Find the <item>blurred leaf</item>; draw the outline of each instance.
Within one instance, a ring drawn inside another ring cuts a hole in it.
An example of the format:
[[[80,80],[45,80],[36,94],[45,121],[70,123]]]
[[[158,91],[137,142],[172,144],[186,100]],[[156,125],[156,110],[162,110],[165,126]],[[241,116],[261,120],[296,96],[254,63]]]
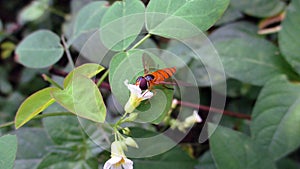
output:
[[[15,125],[16,129],[20,128],[20,127],[33,118],[37,115],[44,110],[53,103],[54,103],[54,99],[51,97],[50,92],[51,91],[55,89],[57,90],[58,89],[49,87],[41,90],[35,93],[30,96],[22,103],[17,112],[15,119]]]
[[[105,46],[110,49],[117,51],[126,50],[130,45],[138,36],[144,25],[144,12],[145,8],[143,3],[139,0],[125,0],[123,1],[118,1],[114,2],[112,6],[108,9],[103,18],[101,22],[100,37]]]
[[[60,45],[60,40],[58,36],[52,32],[47,30],[40,30],[31,34],[21,41],[21,42],[17,47],[16,51],[17,59],[19,62],[25,66],[33,68],[42,68],[50,66],[57,62],[62,56],[63,54],[63,48],[61,44]]]
[[[14,168],[12,169],[32,169],[36,167],[37,165],[41,160],[42,159],[30,159],[28,160],[15,160]]]
[[[104,67],[98,64],[92,63],[88,63],[77,67],[68,74],[64,81],[64,88],[66,88],[72,80],[74,73],[77,75],[79,74],[85,76],[89,78],[91,78],[99,73],[103,70],[104,70]]]
[[[300,42],[299,38],[297,38],[300,34],[299,35],[300,19],[300,2],[296,0],[292,0],[286,12],[286,17],[283,21],[281,25],[282,25],[282,29],[279,33],[279,43],[280,49],[283,54],[285,58],[300,75],[300,58],[299,60],[300,47],[299,49]]]
[[[143,159],[134,159],[134,167],[140,169],[148,169],[159,168],[157,169],[164,168],[181,169],[186,168],[191,169],[192,167],[193,169],[196,164],[196,160],[192,159],[187,153],[182,150],[177,146],[169,151],[159,155]]]
[[[91,2],[85,6],[81,9],[76,17],[75,25],[74,26],[73,35],[71,41],[77,38],[80,34],[85,33],[92,30],[96,30],[100,28],[100,25],[102,18],[106,11],[108,7],[108,3],[104,1],[99,1],[97,2]]]
[[[243,134],[233,130],[224,127],[218,126],[212,135],[210,139],[210,146],[212,155],[218,169],[265,169],[265,168],[272,169],[276,169],[275,165],[272,160],[267,151],[262,148],[247,136]],[[209,123],[209,133],[211,128],[215,128]]]
[[[27,160],[33,159],[37,159],[41,158],[45,155],[47,154],[47,149],[53,145],[53,143],[49,138],[46,132],[41,128],[22,128],[18,130],[16,130],[15,134],[17,135],[18,141],[18,148],[16,160],[22,160],[29,159]]]
[[[207,1],[205,0],[166,0],[162,1],[158,0],[151,0],[148,5],[146,11],[146,27],[148,31],[152,34],[158,35],[166,37],[174,37],[178,38],[187,37],[191,37],[195,34],[199,32],[199,30],[195,29],[195,26],[202,31],[206,31],[208,29],[219,19],[226,9],[230,1],[226,0]]]
[[[1,18],[0,21],[0,31],[3,31],[3,24]]]
[[[285,7],[285,2],[284,2],[280,0],[243,0],[245,1],[237,0],[231,0],[231,5],[236,8],[239,9],[245,13],[252,16],[259,17],[268,17],[273,16],[277,14],[282,11]]]
[[[95,147],[98,148],[92,141],[93,138],[88,138],[91,133],[90,128],[87,130],[83,130],[88,128],[83,122],[80,118],[80,123],[78,117],[72,116],[54,116],[43,119],[43,124],[46,130],[50,137],[56,145],[55,147],[51,149],[51,153],[44,157],[42,161],[39,166],[41,168],[47,167],[54,168],[73,168],[74,165],[78,165],[84,163],[90,163],[90,161],[96,161],[92,158],[96,155],[91,151],[94,151]],[[54,112],[58,112],[65,111],[64,108],[57,104],[54,104],[47,109],[47,113]],[[91,123],[89,120],[85,120],[84,122]],[[104,135],[104,134],[101,130],[101,134]]]
[[[216,165],[214,161],[210,151],[205,152],[201,157],[200,157],[198,161],[198,165],[194,168],[199,169],[217,169]]]
[[[231,6],[233,5],[229,5],[229,6],[223,15],[217,22],[215,25],[220,25],[230,22],[234,21],[243,17],[243,15],[240,11],[233,7]]]
[[[278,49],[271,43],[263,39],[249,37],[244,39],[237,38],[225,41],[216,42],[215,45],[220,55],[220,57],[224,66],[226,74],[230,77],[237,79],[245,83],[249,83],[255,85],[263,85],[269,80],[278,75],[290,72],[290,67],[285,61],[278,53]]]
[[[219,28],[209,35],[209,39],[215,43],[215,42],[229,40],[234,38],[238,38],[245,39],[248,37],[260,37],[257,33],[258,29],[257,26],[250,22],[242,21],[237,22],[228,24],[227,24]]]
[[[66,145],[71,142],[72,143],[82,143],[84,140],[85,135],[84,135],[77,118],[72,116],[62,116],[60,117],[50,117],[44,120],[44,124],[46,128],[48,133],[54,142],[59,145]]]
[[[75,143],[79,144],[83,142],[85,137],[86,137],[79,124],[77,117],[71,116],[55,116],[57,117],[52,117],[44,118],[43,120],[43,124],[45,128],[45,129],[55,144],[60,145],[65,145],[65,146],[69,143]],[[50,108],[52,113],[53,112],[57,112],[64,111],[62,108],[58,108],[59,105],[55,104],[53,104]]]
[[[160,57],[160,58],[170,65],[175,66],[177,69],[183,67],[187,65],[190,60],[191,60],[192,56],[191,52],[192,52],[191,46],[189,46],[185,44],[182,42],[175,40],[170,40],[170,41],[165,51],[164,49]],[[175,57],[169,56],[171,55],[169,54],[177,56]],[[193,42],[189,43],[192,44]],[[172,59],[169,58],[172,57]],[[196,42],[195,43],[196,45]]]
[[[293,160],[288,158],[286,158],[279,160],[277,163],[278,169],[288,169],[286,168],[291,169],[299,169],[300,167],[300,166],[299,162],[297,162]]]
[[[9,94],[11,91],[12,93],[12,86],[8,80],[8,72],[5,68],[1,67],[0,68],[0,93]]]
[[[26,23],[27,22],[33,21],[37,19],[42,16],[49,7],[49,0],[34,0],[19,13],[18,19],[18,23],[20,23],[22,25]]]
[[[145,51],[139,50],[131,50],[127,52],[121,52],[114,56],[110,64],[110,70],[109,79],[112,91],[114,95],[121,105],[125,105],[129,98],[129,91],[124,84],[124,80],[128,79],[130,84],[134,84],[138,76],[144,75],[144,70],[142,62],[142,57],[143,53],[148,53],[151,58],[154,62],[160,66],[164,67],[165,64],[157,57]],[[165,88],[159,88],[155,89],[156,94],[152,98],[141,103],[141,104],[136,111],[140,113],[137,120],[145,122],[152,122],[159,123],[168,111],[171,105],[172,100],[173,96],[173,90]],[[156,66],[149,68],[157,68]],[[148,66],[153,66],[152,64]]]
[[[10,57],[12,53],[15,49],[15,47],[16,47],[14,43],[10,42],[5,42],[1,44],[1,57],[2,59],[6,59]]]
[[[40,163],[37,168],[38,169],[47,169],[51,168],[56,169],[67,169],[71,168],[82,169],[94,169],[98,168],[98,163],[96,158],[86,159],[79,160],[71,159],[65,156],[64,154],[51,153],[45,157]]]
[[[300,116],[299,112],[300,108],[299,106],[300,100],[300,85],[289,82],[286,77],[281,76],[271,80],[265,85],[260,94],[254,108],[252,115],[251,132],[253,137],[255,141],[269,151],[272,156],[276,160],[284,156],[298,148],[300,145],[300,138],[298,134],[300,131]]]
[[[55,100],[65,108],[74,114],[89,120],[102,123],[105,119],[106,113],[106,108],[103,101],[102,96],[98,88],[94,82],[90,79],[80,74],[74,74],[71,83],[63,90],[53,90],[51,94]]]
[[[5,135],[1,137],[0,138],[0,164],[1,168],[8,169],[12,169],[14,164],[15,156],[16,158],[17,146],[17,137],[14,135]]]

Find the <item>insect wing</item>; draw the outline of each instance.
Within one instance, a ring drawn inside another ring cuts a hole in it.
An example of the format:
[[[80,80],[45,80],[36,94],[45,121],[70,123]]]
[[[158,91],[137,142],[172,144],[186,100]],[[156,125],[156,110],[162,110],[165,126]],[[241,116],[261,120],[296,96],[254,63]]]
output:
[[[144,75],[149,74],[149,72],[155,70],[155,66],[156,66],[154,61],[148,54],[144,53],[142,57],[142,61],[144,70]]]

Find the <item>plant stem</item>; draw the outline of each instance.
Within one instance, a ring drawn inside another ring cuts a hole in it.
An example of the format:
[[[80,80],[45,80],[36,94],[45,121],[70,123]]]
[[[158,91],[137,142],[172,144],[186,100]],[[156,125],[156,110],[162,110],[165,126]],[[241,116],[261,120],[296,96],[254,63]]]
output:
[[[33,119],[41,119],[46,117],[57,116],[73,115],[75,115],[69,112],[52,112],[54,113],[41,114],[34,117]],[[3,128],[8,127],[15,124],[15,122],[13,121],[11,121],[0,125],[0,128]]]
[[[46,81],[47,81],[58,88],[62,90],[64,89],[57,83],[55,81],[45,74],[42,74],[43,79]]]
[[[108,68],[98,81],[97,84],[97,85],[99,88],[101,84],[107,76],[109,72],[109,70]]]
[[[238,118],[251,120],[251,116],[250,115],[238,113],[224,110],[219,109],[212,107],[210,107],[202,105],[195,104],[187,102],[181,101],[178,100],[178,104],[184,106],[193,108],[198,109],[205,111],[212,111],[218,113],[219,113],[230,116]]]
[[[63,18],[65,18],[66,14],[50,6],[49,5],[48,9],[50,12],[54,14]]]
[[[8,122],[0,125],[0,128],[3,128],[8,127],[12,125],[14,125],[14,121],[10,121],[12,122]]]
[[[61,36],[62,44],[63,46],[65,51],[70,64],[71,64],[71,68],[74,69],[75,67],[74,63],[72,59],[72,57],[70,53],[69,48],[67,44],[63,35]]]
[[[128,50],[132,50],[135,49],[139,46],[151,36],[151,34],[149,33],[145,36],[131,48]]]

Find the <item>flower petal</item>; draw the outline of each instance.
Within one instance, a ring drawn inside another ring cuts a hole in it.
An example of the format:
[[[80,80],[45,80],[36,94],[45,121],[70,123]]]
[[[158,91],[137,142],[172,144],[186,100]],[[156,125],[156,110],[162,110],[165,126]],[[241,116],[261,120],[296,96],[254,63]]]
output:
[[[133,169],[133,161],[129,160],[131,159],[124,158],[125,161],[126,162],[122,164],[123,168],[126,169]]]
[[[153,95],[153,93],[148,90],[147,90],[142,94],[143,100],[150,99]]]
[[[112,157],[107,161],[105,163],[103,169],[109,169],[115,165],[113,164],[117,164],[120,160],[121,162],[122,157],[114,156]]]
[[[198,111],[194,110],[193,113],[193,117],[194,115],[195,120],[197,123],[201,123],[202,122],[202,118],[199,116]]]

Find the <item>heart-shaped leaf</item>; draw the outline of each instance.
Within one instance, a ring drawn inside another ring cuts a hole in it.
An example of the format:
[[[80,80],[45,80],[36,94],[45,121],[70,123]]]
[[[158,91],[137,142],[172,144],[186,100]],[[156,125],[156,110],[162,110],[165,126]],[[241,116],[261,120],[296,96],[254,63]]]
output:
[[[103,70],[104,70],[104,67],[98,64],[92,63],[86,63],[88,64],[84,64],[78,67],[77,67],[68,74],[64,80],[64,88],[66,88],[69,84],[72,79],[74,74],[80,74],[89,78],[91,78],[99,73]]]
[[[106,113],[106,108],[103,101],[102,96],[96,84],[90,79],[80,74],[74,74],[72,80],[67,87],[63,90],[53,90],[51,93],[52,97],[61,105],[68,110],[76,115],[89,120],[102,123],[105,119]]]

